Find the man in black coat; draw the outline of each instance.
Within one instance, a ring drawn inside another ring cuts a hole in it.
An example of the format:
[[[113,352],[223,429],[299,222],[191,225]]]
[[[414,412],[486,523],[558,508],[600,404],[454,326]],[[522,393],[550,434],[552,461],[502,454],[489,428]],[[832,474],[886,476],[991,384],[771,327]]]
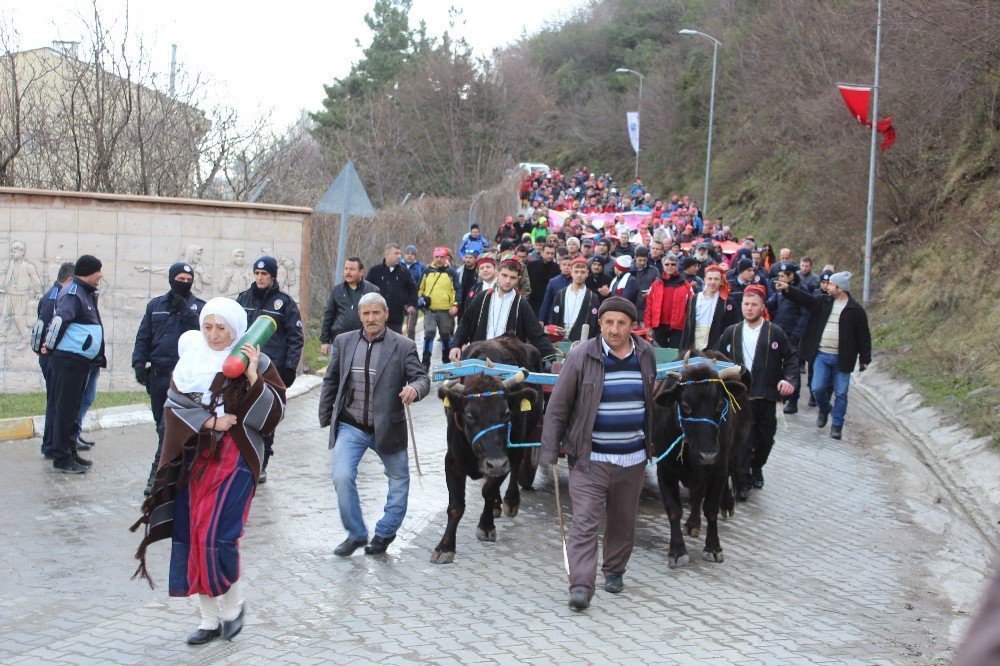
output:
[[[165,424],[164,407],[174,367],[178,360],[178,340],[184,332],[200,329],[199,316],[205,302],[191,293],[194,277],[192,265],[180,262],[172,265],[168,271],[169,291],[164,295],[156,297],[149,302],[137,333],[132,358],[132,363],[137,381],[145,387],[149,396],[158,439],[158,446],[153,459],[144,494],[150,493],[162,449]]]
[[[584,324],[588,326],[588,339],[594,337],[599,333],[598,312],[602,300],[599,295],[589,290],[585,284],[590,271],[589,263],[581,255],[573,259],[571,268],[572,283],[557,293],[552,306],[548,323],[560,327],[565,340],[574,342],[582,340]]]
[[[467,305],[452,337],[449,358],[452,362],[460,361],[463,346],[468,343],[491,339],[512,331],[521,341],[534,345],[539,351],[543,358],[555,354],[555,349],[544,331],[538,318],[526,300],[515,289],[523,268],[517,260],[509,259],[502,262],[494,287],[478,293]]]
[[[51,439],[52,425],[55,419],[54,404],[51,398],[51,390],[52,380],[49,356],[40,353],[44,335],[54,315],[57,299],[62,288],[67,286],[72,282],[74,273],[74,262],[64,262],[58,270],[56,281],[37,303],[37,318],[32,337],[32,350],[39,354],[39,365],[43,375],[46,393],[46,416],[41,447],[41,453],[47,458],[52,458],[52,443]]]
[[[547,286],[552,278],[560,273],[560,264],[555,260],[556,250],[555,245],[547,244],[540,249],[540,258],[536,261],[530,262],[527,267],[528,274],[531,286],[531,293],[528,298],[529,303],[536,314],[540,313]]]
[[[372,267],[368,274],[367,280],[376,286],[388,305],[389,309],[387,327],[395,332],[400,333],[406,314],[415,311],[417,303],[417,286],[414,282],[409,270],[399,267],[402,256],[401,247],[396,243],[390,243],[385,246],[383,263]]]
[[[847,408],[850,377],[856,363],[863,372],[871,362],[871,338],[867,315],[864,308],[849,295],[851,272],[841,272],[830,275],[827,293],[810,294],[803,290],[784,283],[776,283],[776,288],[784,292],[791,301],[809,310],[811,314],[800,344],[800,355],[815,364],[812,388],[819,411],[816,425],[821,428],[826,426],[828,416],[832,416],[830,436],[840,440]],[[836,399],[831,409],[831,388]]]
[[[268,315],[276,321],[278,328],[261,350],[270,358],[286,387],[290,387],[295,380],[303,349],[304,335],[300,312],[298,306],[289,294],[280,290],[277,280],[277,260],[269,256],[262,256],[253,263],[254,284],[247,290],[239,294],[236,300],[247,312],[248,328],[262,315]],[[265,483],[267,479],[266,470],[270,458],[273,454],[274,433],[264,437],[265,453],[258,483]]]
[[[325,310],[320,333],[321,351],[324,355],[329,355],[331,342],[341,333],[361,329],[362,325],[357,310],[358,303],[364,294],[379,291],[377,287],[364,279],[364,265],[360,257],[350,257],[345,260],[343,282],[335,286],[332,290]]]
[[[739,501],[747,501],[751,485],[759,489],[764,487],[762,468],[766,463],[773,445],[776,431],[776,402],[793,394],[799,382],[798,357],[783,331],[763,318],[766,291],[762,285],[750,285],[743,291],[742,304],[743,322],[728,327],[720,338],[716,348],[745,369],[743,380],[748,388],[749,401],[740,407],[748,417],[749,423],[747,438],[743,443],[740,459],[740,487],[736,495]]]
[[[781,327],[793,348],[798,349],[809,318],[809,310],[791,301],[784,292],[775,291],[766,304],[773,323]],[[776,271],[775,283],[783,282],[796,287],[800,287],[800,279],[798,275],[798,266],[791,262],[780,262],[775,265]],[[783,412],[787,414],[797,413],[801,386],[786,402]]]

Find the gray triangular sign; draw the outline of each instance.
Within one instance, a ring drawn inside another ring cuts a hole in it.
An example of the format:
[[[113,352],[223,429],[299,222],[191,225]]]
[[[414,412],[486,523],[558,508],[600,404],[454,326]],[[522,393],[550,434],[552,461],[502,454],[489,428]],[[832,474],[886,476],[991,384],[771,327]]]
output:
[[[344,207],[344,201],[348,203],[348,216],[371,218],[375,216],[375,211],[366,192],[352,161],[348,161],[314,208],[315,213],[342,214]]]

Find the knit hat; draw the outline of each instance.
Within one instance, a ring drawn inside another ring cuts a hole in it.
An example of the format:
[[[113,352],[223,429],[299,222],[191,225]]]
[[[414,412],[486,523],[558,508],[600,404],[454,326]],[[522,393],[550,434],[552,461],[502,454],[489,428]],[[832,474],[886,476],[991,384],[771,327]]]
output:
[[[842,272],[834,273],[829,278],[830,283],[840,288],[841,290],[849,292],[850,290],[850,280],[852,276],[851,272],[844,271]]]
[[[634,322],[638,320],[638,315],[636,307],[632,302],[625,298],[617,296],[612,296],[603,301],[599,309],[598,318],[607,312],[619,312],[624,314]]]
[[[798,267],[795,263],[791,262],[783,262],[778,264],[777,268],[778,272],[793,273],[793,274],[798,271]]]
[[[682,271],[694,266],[698,266],[700,263],[694,257],[690,256],[686,256],[681,260],[680,264],[680,268]]]
[[[619,270],[626,272],[630,270],[632,266],[633,261],[631,256],[626,254],[616,258],[615,261],[615,267]]]
[[[84,277],[92,275],[98,272],[102,269],[102,262],[93,255],[86,254],[79,257],[75,262],[74,275]]]
[[[821,281],[829,281],[830,279],[833,274],[833,272],[829,270],[824,270],[821,275]]]
[[[259,258],[255,261],[253,266],[254,270],[264,270],[271,274],[272,277],[276,279],[278,268],[276,259],[266,255]]]
[[[418,253],[417,248],[413,245],[407,245],[404,250],[404,254],[411,253],[415,255]]]
[[[749,269],[753,269],[753,264],[752,260],[744,257],[738,261],[736,268],[736,273],[739,274]]]

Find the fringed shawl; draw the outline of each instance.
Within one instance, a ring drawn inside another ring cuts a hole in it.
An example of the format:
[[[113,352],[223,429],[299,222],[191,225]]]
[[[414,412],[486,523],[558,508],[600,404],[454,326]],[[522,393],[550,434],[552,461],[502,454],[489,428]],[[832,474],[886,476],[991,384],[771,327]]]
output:
[[[186,480],[185,452],[192,450],[199,451],[207,449],[214,453],[224,433],[202,428],[204,423],[214,414],[209,407],[178,391],[172,382],[167,395],[164,414],[165,428],[163,447],[151,493],[142,504],[142,516],[129,529],[134,532],[145,523],[144,537],[135,554],[139,564],[132,578],[139,576],[147,580],[152,588],[153,584],[146,568],[145,555],[147,547],[154,542],[171,537],[176,493]],[[245,376],[230,381],[220,371],[212,385],[213,396],[221,396],[226,413],[237,416],[237,422],[229,431],[253,474],[255,485],[259,476],[264,455],[263,436],[273,433],[285,412],[285,387],[273,364],[266,355],[260,354],[257,380],[251,387]]]

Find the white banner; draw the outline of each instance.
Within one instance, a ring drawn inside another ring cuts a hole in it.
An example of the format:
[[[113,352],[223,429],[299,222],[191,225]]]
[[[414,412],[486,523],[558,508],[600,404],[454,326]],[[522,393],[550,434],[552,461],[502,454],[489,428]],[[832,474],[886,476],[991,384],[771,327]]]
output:
[[[639,135],[640,131],[639,126],[640,121],[638,112],[627,112],[627,124],[629,136],[634,151],[638,154],[639,152]]]

